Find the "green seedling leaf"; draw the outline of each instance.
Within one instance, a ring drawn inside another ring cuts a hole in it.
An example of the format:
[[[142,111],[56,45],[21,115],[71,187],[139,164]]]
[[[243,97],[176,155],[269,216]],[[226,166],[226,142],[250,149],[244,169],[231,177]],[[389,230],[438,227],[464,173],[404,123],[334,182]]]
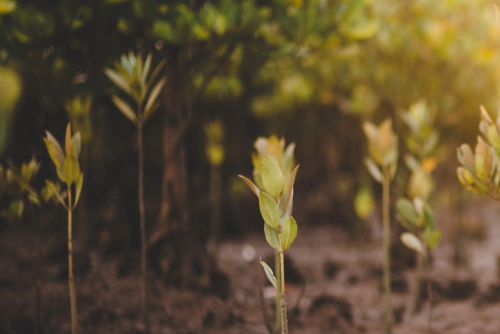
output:
[[[275,229],[278,229],[280,222],[280,218],[279,207],[275,200],[272,196],[262,190],[259,195],[259,205],[261,214],[266,224]]]
[[[283,189],[284,185],[283,174],[277,160],[274,156],[270,155],[265,155],[262,161],[262,180],[264,188],[270,195],[276,199],[281,193]]]
[[[260,263],[263,267],[266,275],[269,281],[275,288],[278,292],[278,287],[277,280],[272,270],[264,261],[260,261]]]
[[[289,179],[287,189],[284,206],[285,212],[285,214],[288,210],[289,204],[291,200],[293,203],[293,189],[297,171],[300,165],[297,165],[292,172]]]
[[[462,144],[457,150],[457,156],[460,163],[465,167],[471,171],[475,170],[474,169],[475,164],[474,160],[474,156],[473,152],[471,148],[468,144]]]
[[[295,239],[297,235],[298,229],[297,223],[293,217],[289,217],[284,220],[282,225],[281,242],[281,246],[282,250],[286,250],[287,249],[291,246]]]
[[[142,74],[140,77],[141,86],[142,86],[144,90],[146,86],[146,79],[149,72],[152,59],[152,55],[153,54],[149,53],[144,64],[144,66]]]
[[[28,200],[33,204],[37,206],[40,206],[40,200],[38,195],[33,191],[28,191]]]
[[[138,121],[137,117],[133,111],[127,103],[116,96],[112,96],[112,100],[119,110],[130,120],[137,126],[138,125]]]
[[[106,68],[104,72],[113,83],[114,83],[125,92],[130,95],[132,92],[131,86],[126,81],[120,74],[110,69]]]
[[[408,232],[403,232],[405,233],[402,233],[400,238],[403,244],[409,248],[419,253],[424,254],[425,254],[425,249],[421,241],[412,233]]]
[[[76,193],[74,202],[73,206],[73,210],[75,208],[79,201],[82,189],[84,176],[83,173],[80,173],[80,177],[78,179],[75,184]]]
[[[47,138],[43,138],[44,141],[48,151],[49,155],[57,168],[62,168],[64,160],[64,155],[62,151],[61,147],[58,142],[52,134],[48,131],[46,131],[46,134]]]
[[[254,193],[258,198],[261,190],[249,179],[241,175],[238,175],[249,187]]]
[[[77,158],[79,157],[81,150],[81,136],[80,132],[76,132],[71,139],[72,143],[72,154]]]
[[[266,240],[271,247],[277,250],[279,250],[279,244],[280,246],[279,239],[279,235],[277,230],[269,226],[268,224],[264,223],[264,231],[266,239]]]
[[[63,183],[64,182],[68,184],[71,184],[79,179],[80,175],[80,167],[76,157],[71,154],[65,158],[62,173],[64,179]]]
[[[156,77],[167,61],[167,59],[163,59],[156,67],[148,79],[146,85],[146,89],[148,89],[152,84]]]
[[[356,195],[354,202],[354,208],[357,215],[359,217],[362,219],[365,219],[369,217],[373,211],[375,205],[372,192],[370,188],[364,187],[359,190]]]
[[[71,155],[73,150],[72,149],[71,130],[71,125],[69,122],[66,128],[65,145],[66,156],[67,156]]]
[[[382,183],[383,179],[383,177],[382,173],[375,163],[374,161],[369,158],[367,158],[363,160],[368,170],[371,175],[377,182]]]
[[[441,239],[441,232],[436,230],[434,231],[433,231],[429,238],[427,242],[429,247],[431,250],[435,248],[439,243]]]
[[[67,209],[68,209],[66,204],[58,189],[55,184],[50,181],[47,180],[46,183],[51,192],[52,192],[63,206]],[[49,197],[48,195],[47,197]]]
[[[144,113],[146,117],[155,110],[154,109],[153,107],[156,100],[158,96],[166,82],[166,78],[162,78],[156,85],[151,92],[145,107],[144,109]]]
[[[403,218],[403,219],[409,223],[414,226],[418,226],[418,217],[416,212],[412,204],[409,200],[405,199],[399,199],[396,204],[396,208]]]

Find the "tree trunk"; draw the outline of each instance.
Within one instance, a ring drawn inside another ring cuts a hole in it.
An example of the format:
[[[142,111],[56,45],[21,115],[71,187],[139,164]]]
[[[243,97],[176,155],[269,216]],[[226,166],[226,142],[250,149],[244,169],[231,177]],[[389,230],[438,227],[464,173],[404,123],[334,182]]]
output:
[[[168,57],[166,72],[167,82],[164,88],[163,100],[164,112],[163,116],[162,151],[163,169],[161,202],[156,229],[148,243],[149,254],[153,267],[164,277],[166,281],[178,286],[191,287],[208,287],[210,282],[210,263],[204,244],[198,236],[197,228],[190,219],[189,208],[189,188],[187,170],[187,154],[185,144],[184,135],[191,119],[191,102],[182,93],[182,74],[177,62],[176,53],[172,52]]]

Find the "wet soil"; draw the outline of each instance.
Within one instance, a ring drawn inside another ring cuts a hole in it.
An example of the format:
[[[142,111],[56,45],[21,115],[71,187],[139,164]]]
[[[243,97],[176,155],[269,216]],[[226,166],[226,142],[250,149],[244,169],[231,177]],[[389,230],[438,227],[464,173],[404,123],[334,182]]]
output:
[[[327,226],[313,227],[301,226],[297,240],[289,250],[286,276],[288,280],[286,287],[290,332],[294,334],[319,333],[383,333],[382,316],[383,304],[381,286],[381,253],[378,239],[355,244],[343,230]],[[261,234],[253,234],[241,239],[225,241],[220,247],[219,264],[219,291],[197,291],[178,289],[165,285],[152,271],[149,276],[149,305],[152,333],[178,334],[199,333],[244,333],[267,334],[274,325],[274,291],[265,278],[259,259],[272,259],[272,251]],[[432,323],[433,333],[498,333],[500,326],[500,285],[497,266],[500,249],[500,224],[496,224],[495,217],[500,216],[500,206],[495,203],[486,205],[476,213],[485,224],[487,231],[485,240],[469,241],[470,266],[458,269],[452,265],[453,249],[451,240],[445,238],[435,251],[431,275],[433,286],[433,300]],[[31,334],[37,332],[36,295],[35,287],[37,263],[41,293],[40,329],[49,334],[70,333],[70,320],[68,286],[65,276],[64,257],[49,255],[54,239],[40,240],[43,260],[37,261],[33,252],[35,237],[20,229],[11,229],[0,233],[0,334]],[[77,270],[76,285],[80,333],[117,334],[138,334],[143,332],[140,317],[139,261],[134,254],[103,256],[95,251],[77,250]],[[425,301],[421,313],[411,314],[412,294],[415,289],[414,268],[399,266],[393,277],[393,306],[395,319],[394,334],[427,333],[428,305]],[[450,226],[444,226],[444,235]]]

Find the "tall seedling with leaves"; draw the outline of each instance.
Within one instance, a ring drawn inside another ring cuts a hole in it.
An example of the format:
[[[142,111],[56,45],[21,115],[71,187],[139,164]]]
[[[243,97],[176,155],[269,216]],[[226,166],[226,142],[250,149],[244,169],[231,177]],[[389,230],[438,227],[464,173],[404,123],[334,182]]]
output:
[[[50,156],[56,168],[57,174],[60,181],[66,184],[66,199],[64,199],[57,186],[50,181],[46,181],[48,185],[58,199],[68,212],[68,272],[71,314],[71,322],[72,334],[78,333],[78,327],[75,286],[73,272],[72,250],[73,250],[72,228],[73,224],[72,218],[72,214],[80,198],[83,182],[83,173],[81,173],[78,159],[81,149],[81,137],[78,131],[71,137],[71,127],[69,123],[66,129],[65,144],[64,152],[58,142],[50,132],[46,131],[46,137],[44,141]]]
[[[383,197],[382,204],[383,242],[383,276],[384,300],[384,312],[383,317],[386,334],[392,333],[392,314],[391,291],[390,262],[391,230],[390,225],[390,183],[394,177],[397,168],[398,156],[398,137],[392,132],[392,119],[387,119],[377,127],[368,121],[362,125],[368,141],[368,149],[369,157],[365,158],[365,163],[369,172],[376,181],[382,184]]]
[[[402,198],[397,201],[396,207],[400,215],[399,221],[408,231],[401,234],[401,239],[404,244],[417,252],[416,288],[414,292],[413,308],[412,312],[417,313],[421,308],[421,298],[422,294],[420,290],[422,278],[425,270],[428,274],[428,260],[431,250],[439,243],[441,234],[435,227],[432,209],[428,204],[428,199],[434,187],[431,171],[435,168],[437,160],[435,156],[439,141],[439,133],[433,126],[434,114],[425,101],[421,100],[412,105],[408,112],[403,113],[402,117],[410,130],[405,138],[406,146],[411,153],[405,156],[405,163],[411,171],[407,193],[411,200]],[[428,325],[430,331],[430,316],[432,312],[432,302],[429,293],[429,318]],[[430,289],[431,279],[427,277],[428,290]]]
[[[115,64],[115,69],[105,69],[105,73],[122,91],[128,95],[129,102],[127,102],[116,95],[112,95],[112,100],[116,106],[128,119],[132,121],[137,128],[137,140],[139,155],[138,160],[138,195],[140,219],[141,243],[141,289],[142,311],[142,318],[146,333],[149,333],[149,325],[147,309],[146,253],[145,216],[143,185],[143,127],[147,121],[160,104],[158,100],[159,95],[166,81],[165,77],[161,79],[154,85],[155,80],[165,63],[165,60],[159,63],[154,70],[150,73],[150,69],[152,60],[152,54],[148,55],[144,62],[141,55],[136,56],[131,52],[127,55],[122,55],[120,62]]]
[[[293,170],[289,169],[293,162],[293,150],[296,145],[292,144],[284,151],[284,140],[279,140],[274,135],[268,139],[260,138],[256,141],[255,146],[259,154],[252,156],[254,164],[261,162],[254,171],[255,184],[249,179],[240,175],[258,198],[260,211],[264,221],[264,231],[265,237],[270,246],[275,249],[278,255],[277,267],[275,267],[276,277],[273,271],[265,262],[261,262],[267,277],[276,290],[279,297],[279,308],[281,333],[288,333],[288,327],[285,294],[284,259],[284,251],[290,247],[296,237],[298,229],[295,219],[291,216],[293,205],[293,188],[298,167],[297,165]],[[262,156],[263,152],[269,153]]]

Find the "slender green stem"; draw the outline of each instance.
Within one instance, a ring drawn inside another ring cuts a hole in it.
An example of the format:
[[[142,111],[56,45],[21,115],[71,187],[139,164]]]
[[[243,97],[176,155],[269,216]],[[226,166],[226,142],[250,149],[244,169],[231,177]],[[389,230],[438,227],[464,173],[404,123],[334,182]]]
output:
[[[284,334],[288,334],[287,311],[285,297],[285,287],[284,264],[284,251],[281,250],[279,254],[280,254],[280,269],[281,275],[280,273],[281,278],[280,289],[281,289],[280,294],[280,298],[281,318],[281,333]],[[280,234],[280,245],[281,243],[281,232]]]
[[[147,287],[146,264],[146,248],[145,225],[145,210],[144,203],[143,180],[143,146],[142,123],[138,123],[138,128],[137,136],[138,146],[138,193],[139,203],[140,223],[141,245],[141,309],[142,317],[145,333],[149,334],[149,320],[147,308]]]
[[[282,320],[281,313],[281,298],[280,294],[281,290],[281,265],[280,252],[277,250],[275,250],[275,267],[274,271],[277,279],[279,292],[276,297],[275,304],[275,319],[276,333],[279,333],[281,330],[281,324]]]
[[[388,166],[384,166],[383,169],[383,211],[383,276],[384,298],[384,325],[386,334],[392,334],[392,315],[391,292],[390,260],[390,247],[391,241],[390,218],[390,178]]]
[[[72,197],[71,184],[67,184],[68,208],[67,206],[68,216],[68,278],[69,284],[70,302],[71,318],[71,322],[72,334],[78,334],[78,324],[76,302],[76,295],[74,279],[73,270],[73,259],[72,254],[73,250],[72,233],[72,212],[73,208]]]

